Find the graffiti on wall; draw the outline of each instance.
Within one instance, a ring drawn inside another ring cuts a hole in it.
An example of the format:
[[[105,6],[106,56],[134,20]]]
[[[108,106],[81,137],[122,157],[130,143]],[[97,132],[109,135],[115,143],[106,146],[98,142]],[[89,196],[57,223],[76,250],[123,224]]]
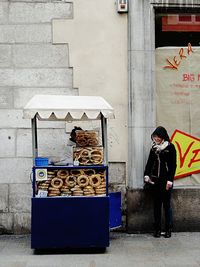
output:
[[[181,48],[180,49],[178,55],[173,56],[173,58],[172,59],[168,58],[166,58],[167,65],[166,65],[162,68],[167,69],[165,68],[169,69],[178,70],[179,66],[180,65],[182,60],[187,58],[190,54],[194,52],[191,44],[189,42],[188,45],[187,49]]]
[[[175,179],[182,178],[189,175],[200,172],[200,139],[197,138],[193,136],[178,130],[175,130],[171,138],[171,141],[174,145],[176,149],[177,153],[177,167],[175,177]]]

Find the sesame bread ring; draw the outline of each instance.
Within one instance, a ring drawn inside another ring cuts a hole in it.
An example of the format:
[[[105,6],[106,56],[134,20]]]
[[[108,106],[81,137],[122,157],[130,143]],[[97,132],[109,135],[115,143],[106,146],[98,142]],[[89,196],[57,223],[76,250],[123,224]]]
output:
[[[77,184],[81,187],[84,187],[88,185],[89,183],[89,179],[87,175],[82,175],[78,176],[77,180]]]
[[[93,189],[94,188],[90,185],[86,186],[85,187],[83,190],[89,189]]]
[[[89,183],[92,187],[96,187],[100,185],[101,183],[101,178],[99,174],[93,174],[95,175],[91,175],[89,178]]]
[[[95,196],[95,194],[93,193],[84,193],[84,196]]]
[[[59,188],[61,188],[63,184],[63,180],[59,178],[53,178],[51,182],[51,186],[58,189]]]
[[[86,194],[91,193],[89,194],[94,194],[96,192],[92,189],[88,189],[84,190],[83,188],[83,193]]]
[[[70,175],[77,176],[84,174],[84,171],[80,169],[71,169],[70,173],[72,174]]]
[[[66,179],[69,174],[67,170],[59,170],[57,174],[57,177],[62,179]]]
[[[69,175],[65,180],[65,184],[70,187],[74,187],[76,184],[76,176],[72,175]]]
[[[96,187],[96,191],[98,189],[106,189],[106,185],[100,185]]]
[[[50,175],[55,175],[55,172],[53,171],[48,171],[47,174]]]
[[[61,189],[69,189],[69,186],[65,185],[63,185]]]
[[[90,156],[90,151],[87,149],[82,149],[82,151],[80,153],[79,157],[85,157],[89,158]]]
[[[94,164],[101,164],[102,162],[102,156],[98,155],[96,155],[94,154],[91,158],[91,162]]]
[[[76,139],[76,143],[78,146],[82,146],[83,147],[88,145],[88,141],[87,138],[88,137],[82,136]]]
[[[106,193],[106,188],[97,189],[96,187],[95,192],[98,193]]]
[[[85,169],[84,172],[86,175],[92,175],[96,174],[95,170],[93,169]]]
[[[92,152],[91,150],[90,159],[93,163],[94,164],[101,164],[103,160],[103,156],[102,151],[96,149],[95,151],[95,148]]]
[[[68,189],[61,189],[61,192],[64,193],[69,193],[72,192]]]
[[[78,159],[80,165],[88,165],[90,160],[88,159],[90,158],[82,157]]]
[[[98,140],[95,138],[91,138],[93,139],[88,139],[88,145],[91,146],[97,146],[98,144]]]
[[[96,132],[88,131],[90,132],[85,132],[85,136],[89,139],[90,137],[91,139],[96,138],[97,135]]]
[[[49,190],[51,190],[59,192],[60,190],[57,188],[53,187],[49,187]]]
[[[94,149],[96,148],[92,149],[91,153],[90,151],[92,157],[93,154],[94,155],[98,155],[102,156],[102,150],[98,149]]]

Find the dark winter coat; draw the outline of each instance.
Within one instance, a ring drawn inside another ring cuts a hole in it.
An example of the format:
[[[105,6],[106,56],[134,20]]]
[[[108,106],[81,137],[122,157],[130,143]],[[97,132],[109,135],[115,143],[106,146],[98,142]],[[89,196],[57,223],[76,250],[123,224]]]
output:
[[[173,182],[176,169],[176,151],[174,146],[172,143],[168,143],[170,144],[164,149],[158,153],[153,147],[151,148],[147,163],[145,169],[144,175],[148,175],[154,182],[159,181],[165,182],[169,181]]]

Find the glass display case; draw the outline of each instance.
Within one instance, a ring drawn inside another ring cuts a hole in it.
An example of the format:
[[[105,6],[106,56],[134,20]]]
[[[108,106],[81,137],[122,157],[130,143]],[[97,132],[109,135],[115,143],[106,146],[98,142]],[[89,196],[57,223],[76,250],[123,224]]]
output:
[[[33,174],[34,172],[33,181],[33,197],[67,197],[82,196],[86,197],[99,196],[104,196],[108,195],[108,166],[93,166],[89,167],[85,166],[49,166],[45,168],[37,167],[33,167]]]

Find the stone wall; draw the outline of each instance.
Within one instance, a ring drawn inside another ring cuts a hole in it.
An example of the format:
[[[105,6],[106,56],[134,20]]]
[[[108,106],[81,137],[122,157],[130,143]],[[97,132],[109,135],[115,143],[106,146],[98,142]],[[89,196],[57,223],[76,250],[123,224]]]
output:
[[[178,232],[179,231],[200,231],[200,224],[199,219],[200,207],[199,188],[186,188],[188,189],[174,188],[172,196],[173,218],[173,230]],[[153,231],[153,205],[152,192],[147,190],[137,189],[139,190],[127,190],[127,202],[129,203],[127,213],[127,231],[130,233],[145,232],[149,232]],[[164,217],[163,219],[163,227],[164,225]]]
[[[53,94],[78,95],[79,91],[74,85],[74,75],[72,67],[69,63],[70,59],[69,46],[68,42],[53,43],[53,31],[52,20],[73,20],[74,13],[74,9],[72,1],[40,0],[42,1],[32,0],[14,1],[0,0],[0,138],[1,142],[0,149],[0,234],[11,233],[18,234],[29,233],[31,228],[31,217],[30,213],[31,205],[32,188],[31,181],[32,158],[31,121],[23,119],[23,108],[30,98],[36,94]],[[38,126],[39,150],[40,156],[60,156],[60,151],[63,151],[67,141],[66,134],[66,126],[64,122],[39,122]],[[110,163],[109,177],[110,181],[110,191],[121,191],[123,203],[123,228],[125,228],[125,222],[126,204],[125,200],[126,192],[126,166],[125,162]],[[83,64],[88,65],[87,60]]]
[[[32,166],[32,157],[30,121],[22,119],[22,110],[24,106],[33,95],[38,94],[57,94],[76,95],[78,90],[73,88],[72,69],[69,65],[68,44],[52,45],[52,18],[72,19],[73,15],[73,5],[67,1],[0,1],[0,138],[1,142],[0,149],[0,233],[12,233],[21,234],[30,231],[30,213],[32,189],[31,184],[29,179]],[[53,124],[53,131],[48,123],[44,123],[43,128],[39,130],[40,138],[40,142],[43,155],[49,151],[46,148],[50,149],[53,140],[55,140],[55,133],[58,134],[64,133],[65,126],[64,123],[57,123]],[[62,137],[55,153],[59,153],[58,151],[61,146],[64,136]]]

